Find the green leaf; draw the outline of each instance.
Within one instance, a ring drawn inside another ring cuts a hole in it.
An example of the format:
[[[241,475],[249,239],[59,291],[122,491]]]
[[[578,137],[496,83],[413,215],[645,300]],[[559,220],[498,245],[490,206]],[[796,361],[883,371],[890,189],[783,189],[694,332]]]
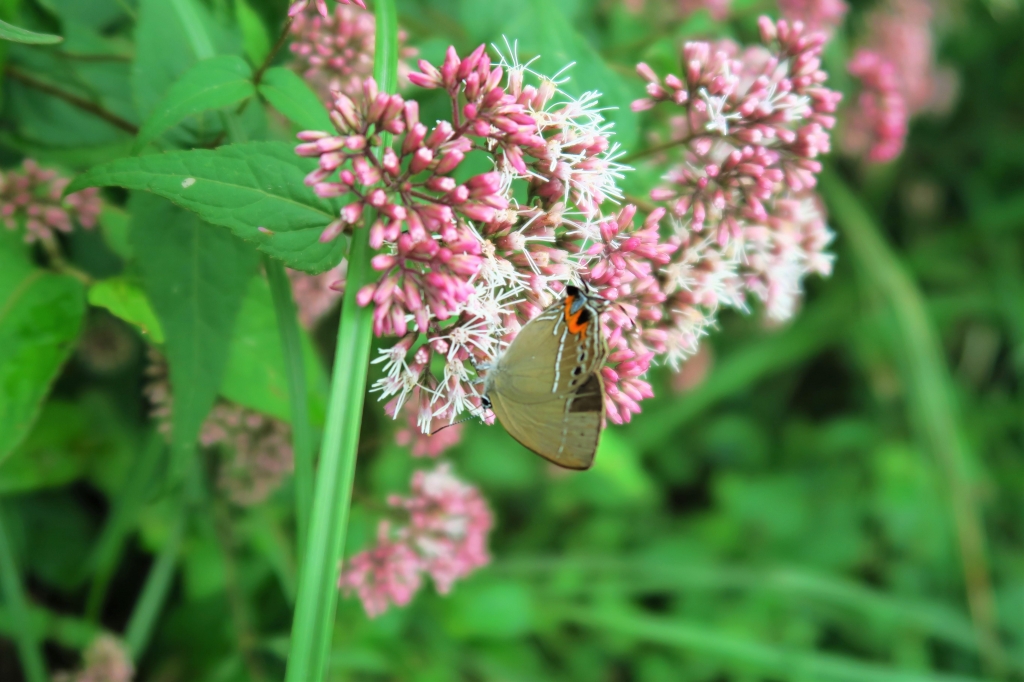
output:
[[[0,251],[0,463],[21,443],[33,424],[52,383],[72,350],[82,322],[85,306],[82,284],[74,278],[50,273],[32,266],[21,251],[3,247]]]
[[[235,13],[243,38],[243,45],[247,55],[254,64],[262,64],[271,51],[271,38],[261,17],[251,6],[247,0],[235,0]]]
[[[56,35],[38,33],[0,21],[0,40],[29,44],[44,45],[59,43],[64,39],[60,36]]]
[[[115,316],[135,326],[154,343],[164,344],[164,334],[158,318],[154,312],[144,291],[137,285],[125,277],[119,276],[97,282],[90,287],[88,294],[88,302],[94,306],[106,308]]]
[[[135,100],[140,114],[148,116],[171,85],[196,62],[219,53],[224,54],[233,52],[230,39],[221,31],[204,5],[188,0],[140,0],[135,31],[136,56],[132,65],[131,78]]]
[[[284,355],[275,319],[275,313],[268,283],[264,277],[258,276],[251,280],[234,329],[228,361],[221,387],[221,394],[230,401],[290,422],[290,407]],[[308,336],[303,332],[302,339],[312,423],[323,424],[327,392],[327,376]]]
[[[7,495],[64,485],[83,475],[93,461],[107,454],[110,444],[108,435],[97,429],[87,406],[59,400],[50,400],[43,407],[33,429],[23,442],[0,467],[0,494]]]
[[[333,131],[334,128],[326,109],[320,99],[304,80],[286,67],[273,67],[266,71],[259,86],[259,93],[279,112],[303,130]]]
[[[215,150],[193,150],[119,159],[94,168],[75,179],[66,191],[73,192],[87,187],[112,185],[152,192],[200,215],[204,221],[230,228],[238,237],[255,243],[260,250],[285,262],[289,267],[312,273],[322,272],[338,264],[345,250],[344,240],[338,239],[326,244],[320,243],[319,236],[328,223],[337,217],[343,199],[329,200],[318,197],[304,182],[304,176],[316,166],[316,161],[296,156],[290,144],[273,142],[254,142],[222,147]],[[260,226],[270,230],[271,234],[261,231]]]
[[[169,88],[139,132],[134,149],[137,152],[169,129],[191,116],[206,111],[234,105],[251,97],[256,93],[251,81],[252,71],[248,64],[240,57],[229,55],[209,59],[198,63],[185,73]]]
[[[200,428],[215,400],[225,366],[235,320],[257,261],[256,253],[227,232],[206,224],[196,216],[152,195],[138,194],[131,197],[130,208],[133,218],[131,236],[147,292],[166,335],[166,348],[173,399],[173,469],[182,474],[194,449]]]

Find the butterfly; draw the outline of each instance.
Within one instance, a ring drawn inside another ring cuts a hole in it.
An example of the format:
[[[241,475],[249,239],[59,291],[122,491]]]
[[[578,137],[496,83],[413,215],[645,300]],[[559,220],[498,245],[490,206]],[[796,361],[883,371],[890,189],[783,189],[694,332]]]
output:
[[[600,316],[610,302],[588,290],[569,285],[559,299],[526,324],[508,347],[488,369],[484,382],[483,406],[492,410],[506,430],[521,444],[557,465],[571,469],[587,469],[592,465],[603,426],[605,391],[600,371],[608,355],[608,345],[602,334]]]

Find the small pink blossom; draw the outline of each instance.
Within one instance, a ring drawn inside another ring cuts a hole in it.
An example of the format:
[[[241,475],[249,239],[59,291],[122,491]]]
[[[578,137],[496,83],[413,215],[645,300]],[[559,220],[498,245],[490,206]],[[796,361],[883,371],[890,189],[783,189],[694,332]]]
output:
[[[346,594],[357,593],[370,617],[380,615],[392,605],[405,606],[422,585],[422,573],[430,575],[438,591],[447,594],[455,582],[488,563],[487,539],[493,524],[493,518],[482,496],[476,488],[463,482],[453,475],[448,464],[440,464],[433,471],[416,471],[412,480],[410,497],[390,496],[389,505],[408,514],[408,525],[394,527],[384,520],[379,524],[377,545],[355,555],[346,562],[339,578],[339,587]]]
[[[294,17],[304,11],[309,6],[315,6],[316,11],[324,18],[328,18],[329,12],[326,0],[298,0],[289,7],[288,13],[289,17]],[[354,4],[366,10],[364,0],[335,0],[342,5]]]
[[[886,162],[898,157],[902,151],[908,128],[908,114],[905,101],[898,84],[894,65],[877,53],[862,49],[855,54],[848,66],[850,73],[861,80],[861,90],[857,102],[857,108],[851,111],[846,130],[845,147],[851,151],[867,149],[867,158],[874,162]]]
[[[663,103],[681,110],[672,126],[673,138],[679,140],[683,161],[670,167],[664,178],[669,183],[651,192],[652,199],[667,206],[674,216],[679,249],[663,271],[664,292],[668,297],[664,339],[672,364],[693,353],[720,305],[744,308],[750,295],[764,302],[772,319],[785,319],[794,313],[806,274],[827,274],[830,257],[823,253],[831,238],[813,191],[821,165],[817,158],[831,150],[830,134],[840,94],[825,87],[820,58],[826,35],[807,31],[801,22],[771,21],[762,17],[760,24],[763,46],[741,50],[732,43],[688,42],[683,49],[684,74],[660,77],[644,63],[637,70],[648,83],[648,97],[633,106],[642,111]]]
[[[15,229],[24,224],[26,242],[54,239],[55,232],[70,233],[75,223],[86,229],[94,228],[103,205],[97,188],[88,188],[61,198],[70,180],[60,176],[53,169],[43,169],[33,159],[24,159],[21,170],[10,170],[0,176],[0,219],[8,229]]]
[[[83,654],[82,668],[75,672],[59,672],[53,676],[53,682],[131,682],[135,675],[135,668],[130,656],[123,643],[112,635],[102,634],[94,639]]]
[[[223,457],[218,476],[218,485],[231,501],[241,506],[251,506],[263,502],[294,469],[294,460],[289,424],[236,405],[222,403],[216,405],[203,424],[200,434],[200,443],[205,447],[218,447]]]
[[[406,539],[392,539],[390,525],[383,520],[379,526],[377,543],[373,548],[356,554],[347,561],[339,577],[338,586],[345,594],[356,593],[362,602],[367,615],[372,618],[383,614],[391,605],[406,606],[422,585],[422,560]]]
[[[871,11],[866,19],[868,28],[862,47],[856,51],[848,66],[850,73],[861,80],[861,92],[854,106],[847,113],[843,142],[844,150],[855,155],[864,155],[872,162],[890,161],[902,152],[910,117],[925,111],[942,111],[948,109],[955,96],[955,74],[935,64],[934,43],[931,26],[932,8],[928,0],[887,0]]]
[[[327,14],[326,6],[318,13],[319,7],[300,7],[289,28],[291,38],[290,49],[294,57],[292,67],[305,78],[327,104],[332,102],[332,91],[339,91],[354,99],[362,97],[362,81],[372,76],[375,45],[375,16],[360,3],[335,5],[333,14]],[[410,69],[405,60],[415,56],[417,50],[403,46],[407,36],[404,31],[399,31],[399,76],[401,84],[406,84]]]
[[[312,329],[340,300],[343,295],[348,261],[344,260],[338,266],[318,275],[313,275],[289,269],[288,274],[291,281],[293,297],[297,306],[300,323],[307,329]]]
[[[493,518],[479,490],[455,477],[447,463],[443,463],[431,471],[419,471],[412,477],[412,497],[391,496],[389,505],[408,511],[410,516],[409,535],[421,558],[424,571],[430,575],[440,593],[447,594],[455,582],[490,562],[486,541],[493,525]]]
[[[830,36],[841,25],[850,8],[844,0],[779,0],[779,7],[785,19],[791,22],[800,21],[811,31],[821,31]]]

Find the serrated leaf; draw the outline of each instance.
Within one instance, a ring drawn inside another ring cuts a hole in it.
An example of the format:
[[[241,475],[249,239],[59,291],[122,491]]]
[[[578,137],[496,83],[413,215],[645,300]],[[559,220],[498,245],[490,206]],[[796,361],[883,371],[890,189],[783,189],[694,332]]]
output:
[[[286,421],[290,421],[290,405],[284,355],[269,286],[265,277],[260,276],[252,278],[234,330],[228,361],[220,391],[222,396],[233,402]],[[327,376],[307,334],[303,331],[302,336],[308,391],[310,417],[313,424],[323,424],[327,395]]]
[[[0,463],[18,446],[34,422],[52,383],[72,350],[81,325],[85,309],[83,285],[74,278],[55,274],[33,267],[22,254],[12,249],[1,249],[0,254]]]
[[[88,292],[88,301],[91,305],[105,308],[115,316],[136,327],[154,343],[164,344],[164,335],[160,323],[141,287],[124,277],[120,276],[99,281],[92,285]]]
[[[141,128],[133,150],[139,151],[166,131],[189,117],[203,112],[233,105],[252,97],[256,92],[251,80],[253,71],[242,58],[232,55],[227,55],[201,61],[186,72],[172,85],[155,107],[153,112]]]
[[[0,21],[0,40],[5,40],[13,42],[39,45],[56,44],[63,40],[62,36],[38,33]]]
[[[254,10],[247,0],[235,0],[235,13],[243,38],[243,45],[247,55],[254,64],[262,64],[271,50],[271,38],[260,14]]]
[[[226,364],[234,323],[257,262],[256,253],[228,232],[205,223],[197,216],[153,195],[135,193],[129,202],[133,220],[131,239],[147,292],[165,333],[173,404],[172,439],[174,472],[181,475],[193,453],[201,425],[214,404]]]
[[[326,225],[337,217],[344,198],[329,200],[318,197],[304,182],[304,176],[316,166],[316,161],[296,156],[291,145],[277,142],[254,142],[227,146],[212,150],[192,150],[119,159],[94,168],[76,178],[66,190],[72,192],[88,187],[112,185],[152,192],[198,214],[205,221],[230,228],[239,238],[254,242],[260,250],[283,261],[291,268],[313,273],[322,272],[339,264],[345,249],[344,240],[338,239],[326,244],[320,243],[319,237]],[[272,234],[261,231],[259,226],[270,230]]]
[[[259,93],[279,112],[303,130],[333,131],[334,127],[324,105],[316,94],[303,79],[287,68],[281,67],[274,67],[267,70],[259,86]]]

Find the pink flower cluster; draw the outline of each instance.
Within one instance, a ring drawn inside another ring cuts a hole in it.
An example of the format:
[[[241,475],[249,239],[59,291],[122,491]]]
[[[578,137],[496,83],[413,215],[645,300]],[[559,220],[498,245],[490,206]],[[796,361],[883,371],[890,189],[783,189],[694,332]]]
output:
[[[94,227],[102,207],[98,188],[88,188],[61,198],[71,179],[59,176],[55,170],[42,168],[33,159],[24,159],[21,170],[11,170],[0,175],[0,218],[8,229],[15,229],[23,224],[25,228],[25,241],[30,243],[41,240],[52,240],[55,232],[71,233],[74,222],[87,229]]]
[[[294,457],[291,442],[291,430],[288,424],[237,405],[222,403],[215,406],[203,425],[200,434],[200,443],[206,447],[219,447],[223,457],[218,476],[218,486],[231,501],[240,506],[250,506],[261,503],[274,491],[294,469]]]
[[[823,251],[832,238],[813,190],[821,165],[816,157],[830,150],[830,133],[841,94],[827,88],[819,59],[826,35],[807,31],[802,24],[760,18],[763,46],[740,51],[733,43],[688,42],[683,49],[684,75],[660,78],[644,63],[637,70],[648,82],[648,97],[634,103],[634,110],[643,111],[663,103],[683,110],[671,121],[673,140],[683,148],[682,159],[663,176],[668,184],[651,192],[654,201],[666,204],[676,220],[676,235],[680,248],[665,269],[665,290],[673,299],[665,306],[678,317],[679,324],[667,328],[669,357],[673,360],[689,355],[720,304],[743,308],[751,296],[765,303],[769,316],[782,321],[793,314],[806,274],[830,274],[831,258]]]
[[[845,145],[852,150],[867,149],[867,159],[874,162],[886,162],[898,157],[902,151],[908,128],[908,116],[905,99],[899,85],[895,66],[881,55],[866,48],[857,51],[848,65],[848,71],[862,82],[856,108],[851,113],[846,130]]]
[[[492,515],[478,490],[455,477],[447,464],[441,464],[431,471],[418,471],[413,475],[410,497],[392,496],[387,500],[391,507],[407,514],[408,524],[396,528],[385,520],[379,524],[377,545],[351,557],[344,566],[337,585],[347,594],[357,593],[370,617],[382,614],[392,605],[403,606],[409,602],[421,586],[423,573],[429,575],[440,593],[447,594],[455,582],[488,563],[487,540],[493,524]]]
[[[956,89],[956,79],[953,72],[936,65],[931,23],[933,8],[927,0],[887,0],[869,13],[867,20],[868,29],[862,47],[856,51],[848,66],[850,73],[861,80],[862,91],[854,107],[847,114],[843,143],[844,149],[853,155],[866,155],[869,161],[880,162],[889,161],[901,153],[910,117],[925,111],[943,112],[952,105]]]
[[[315,275],[293,270],[286,270],[292,285],[293,297],[297,306],[299,321],[306,329],[311,330],[326,314],[330,312],[343,296],[347,266],[347,261],[343,259],[339,265],[325,272]]]
[[[301,13],[309,7],[315,7],[316,12],[326,19],[329,15],[327,0],[298,0],[290,5],[288,13],[289,17],[294,17]],[[335,0],[342,5],[355,4],[361,8],[366,9],[364,0]]]
[[[206,448],[218,447],[223,455],[218,477],[218,486],[231,501],[240,506],[251,506],[264,501],[294,469],[294,460],[290,426],[286,423],[240,406],[228,403],[218,403],[201,426],[199,441]],[[147,379],[142,391],[151,406],[150,416],[157,422],[157,430],[167,439],[171,439],[173,418],[173,396],[169,382],[167,362],[159,352],[150,348],[145,372]]]
[[[440,68],[423,61],[409,79],[421,87],[445,90],[451,103],[452,118],[428,127],[420,121],[417,102],[379,92],[369,78],[359,99],[336,92],[332,116],[337,130],[300,133],[299,155],[318,157],[320,166],[306,180],[320,196],[350,195],[354,198],[321,236],[328,241],[371,214],[371,246],[383,250],[371,263],[382,276],[357,294],[360,305],[374,305],[374,333],[402,338],[380,358],[387,376],[375,386],[389,401],[386,411],[394,417],[415,389],[418,394],[416,416],[422,430],[480,405],[479,388],[470,379],[469,366],[489,362],[527,320],[540,311],[589,258],[580,253],[584,234],[593,230],[602,203],[622,197],[615,184],[622,170],[592,92],[576,100],[563,95],[554,80],[536,76],[512,56],[494,65],[482,45],[463,60],[451,48]],[[494,169],[464,179],[463,162],[474,156]],[[396,135],[395,144],[379,158],[370,150],[383,132]],[[429,371],[434,356],[442,356],[445,368],[438,377]],[[532,198],[527,205],[514,200],[516,186]],[[414,347],[420,334],[426,334],[426,343]]]
[[[354,99],[361,97],[363,80],[372,76],[375,45],[375,16],[360,3],[335,5],[333,14],[328,14],[322,1],[315,7],[299,7],[289,28],[291,39],[290,49],[294,56],[292,67],[305,78],[326,103],[332,100],[331,92],[337,90]],[[399,76],[403,84],[410,70],[404,59],[415,55],[416,50],[402,46],[406,38],[404,31],[399,31]]]
[[[843,0],[779,0],[779,6],[784,18],[791,22],[800,21],[811,31],[821,31],[830,36],[842,23],[849,9],[847,3]]]

